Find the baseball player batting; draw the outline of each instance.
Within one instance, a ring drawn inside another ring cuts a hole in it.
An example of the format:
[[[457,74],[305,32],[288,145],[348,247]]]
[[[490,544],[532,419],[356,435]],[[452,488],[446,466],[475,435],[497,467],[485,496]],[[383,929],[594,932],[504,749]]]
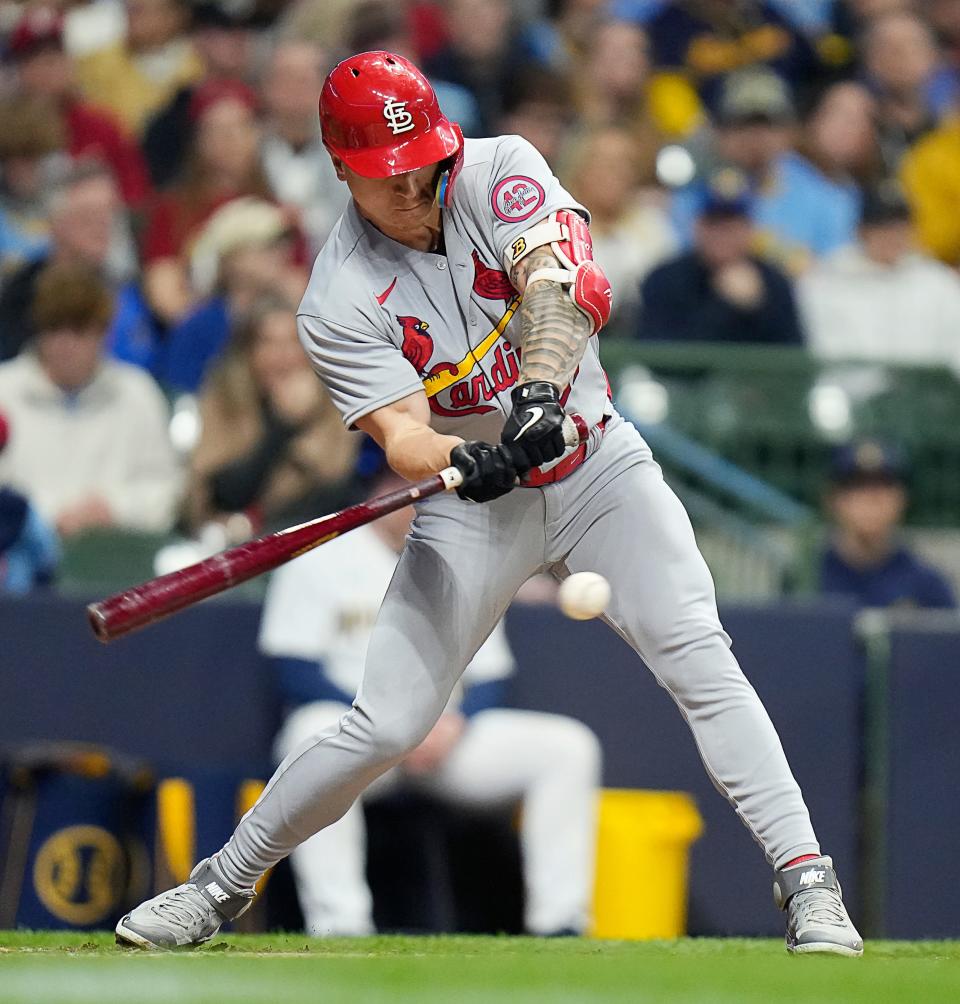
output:
[[[595,340],[610,312],[611,287],[592,255],[588,212],[565,191],[534,148],[517,136],[469,140],[442,114],[430,84],[411,62],[385,51],[351,56],[331,70],[319,97],[323,141],[353,198],[319,255],[299,312],[301,340],[348,426],[368,432],[384,449],[391,468],[413,481],[455,465],[464,475],[457,496],[441,494],[420,503],[408,541],[380,609],[355,702],[338,724],[301,743],[286,758],[224,848],[197,865],[188,882],[135,908],[116,926],[119,941],[149,949],[204,943],[250,906],[258,878],[306,839],[342,816],[366,786],[417,747],[436,722],[461,674],[525,580],[542,569],[562,577],[584,569],[605,575],[614,590],[605,618],[645,661],[687,719],[708,773],[750,830],[774,869],[774,900],[785,911],[789,951],[861,955],[863,942],[848,916],[830,857],[823,856],[797,783],[763,705],[735,660],[717,613],[712,578],[697,548],[689,520],[638,432],[614,409]],[[583,417],[590,434],[577,448],[566,447],[562,429],[566,413]]]

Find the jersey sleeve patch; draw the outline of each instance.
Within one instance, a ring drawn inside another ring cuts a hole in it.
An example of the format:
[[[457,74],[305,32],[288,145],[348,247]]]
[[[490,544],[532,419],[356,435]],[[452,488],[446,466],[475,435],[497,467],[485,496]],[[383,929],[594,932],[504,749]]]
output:
[[[493,190],[491,202],[494,213],[501,220],[508,223],[524,221],[532,216],[545,202],[545,189],[535,180],[525,175],[512,175],[496,183]]]

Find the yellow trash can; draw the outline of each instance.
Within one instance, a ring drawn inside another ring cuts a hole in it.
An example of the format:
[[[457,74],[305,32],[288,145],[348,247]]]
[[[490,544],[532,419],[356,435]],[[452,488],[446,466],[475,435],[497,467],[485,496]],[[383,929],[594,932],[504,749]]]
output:
[[[703,822],[692,797],[685,793],[605,788],[600,794],[593,926],[591,935],[598,938],[641,939],[677,938],[686,933],[689,847],[702,834]]]

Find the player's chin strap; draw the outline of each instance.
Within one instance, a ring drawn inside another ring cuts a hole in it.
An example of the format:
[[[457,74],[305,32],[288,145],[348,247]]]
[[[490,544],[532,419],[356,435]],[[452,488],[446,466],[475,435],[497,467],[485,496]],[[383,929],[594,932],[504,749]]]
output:
[[[594,335],[609,320],[612,304],[612,288],[602,269],[593,259],[592,241],[587,224],[576,212],[560,209],[516,238],[505,256],[504,263],[508,272],[520,261],[537,248],[548,244],[559,262],[559,268],[539,268],[527,277],[526,288],[536,281],[553,281],[567,288],[574,305],[592,322]]]

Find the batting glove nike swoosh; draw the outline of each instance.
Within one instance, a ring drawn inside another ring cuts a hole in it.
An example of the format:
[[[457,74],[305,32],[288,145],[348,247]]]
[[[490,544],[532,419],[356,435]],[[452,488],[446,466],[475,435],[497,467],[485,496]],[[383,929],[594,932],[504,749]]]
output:
[[[524,474],[531,468],[552,461],[563,455],[566,449],[563,431],[564,411],[559,402],[559,391],[555,385],[546,381],[534,381],[519,385],[512,391],[513,409],[502,430],[501,440],[508,448],[520,473]]]

